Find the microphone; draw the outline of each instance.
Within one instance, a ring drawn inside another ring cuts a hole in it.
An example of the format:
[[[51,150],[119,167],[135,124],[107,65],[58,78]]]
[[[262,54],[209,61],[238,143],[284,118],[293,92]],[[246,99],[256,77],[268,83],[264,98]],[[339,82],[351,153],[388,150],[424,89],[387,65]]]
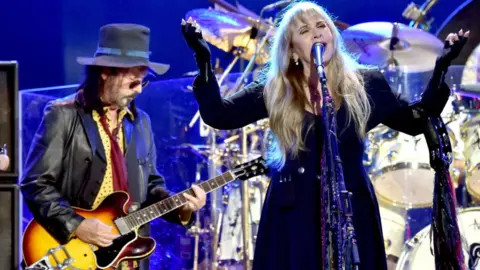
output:
[[[315,65],[317,69],[317,72],[321,78],[325,77],[324,74],[324,62],[323,58],[325,47],[322,43],[318,42],[315,42],[312,47],[312,51],[314,58]]]
[[[262,11],[267,11],[272,10],[278,8],[282,8],[288,5],[293,1],[291,0],[282,0],[284,1],[279,1],[275,3],[271,4],[268,5],[262,8]]]

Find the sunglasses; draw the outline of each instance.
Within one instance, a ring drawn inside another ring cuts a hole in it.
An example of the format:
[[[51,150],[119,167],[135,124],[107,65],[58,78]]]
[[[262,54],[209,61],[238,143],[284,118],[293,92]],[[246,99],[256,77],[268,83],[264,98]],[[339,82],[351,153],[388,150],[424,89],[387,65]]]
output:
[[[144,88],[151,82],[148,80],[143,80],[142,82],[136,81],[134,81],[129,84],[129,88],[132,89],[136,88],[140,83],[143,89]]]

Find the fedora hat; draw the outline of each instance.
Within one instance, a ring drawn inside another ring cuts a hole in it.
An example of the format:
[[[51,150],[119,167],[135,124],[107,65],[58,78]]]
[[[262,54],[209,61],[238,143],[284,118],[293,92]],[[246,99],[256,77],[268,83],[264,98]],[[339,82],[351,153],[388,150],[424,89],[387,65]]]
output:
[[[135,24],[108,24],[101,27],[99,33],[99,40],[97,49],[95,53],[94,57],[77,57],[77,62],[82,65],[104,66],[109,67],[127,68],[141,66],[146,66],[157,75],[165,74],[169,68],[169,65],[165,64],[150,62],[149,57],[151,52],[149,51],[150,29],[144,26]]]

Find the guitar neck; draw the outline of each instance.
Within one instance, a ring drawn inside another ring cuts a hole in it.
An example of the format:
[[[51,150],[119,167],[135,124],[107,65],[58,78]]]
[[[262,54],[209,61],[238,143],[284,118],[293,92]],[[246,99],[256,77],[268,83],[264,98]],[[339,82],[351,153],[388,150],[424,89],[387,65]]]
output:
[[[186,190],[178,193],[168,198],[137,211],[128,215],[123,218],[130,230],[132,229],[148,223],[186,204],[187,200],[183,195],[188,194],[194,196],[194,191],[190,188]],[[205,181],[198,185],[207,193],[208,193],[233,181],[236,179],[235,175],[230,171],[222,174],[211,179]]]

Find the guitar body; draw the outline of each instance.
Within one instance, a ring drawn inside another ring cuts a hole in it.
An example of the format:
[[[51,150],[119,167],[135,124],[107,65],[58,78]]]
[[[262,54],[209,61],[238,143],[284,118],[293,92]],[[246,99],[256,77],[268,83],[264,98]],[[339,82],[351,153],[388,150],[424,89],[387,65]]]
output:
[[[86,243],[75,237],[63,246],[51,236],[36,220],[32,220],[28,225],[23,235],[23,258],[27,267],[39,267],[36,269],[103,269],[116,268],[123,260],[139,260],[147,257],[152,254],[156,246],[155,239],[148,237],[142,237],[138,235],[138,227],[148,223],[157,218],[184,205],[188,200],[182,195],[187,194],[194,196],[194,192],[191,188],[129,214],[125,210],[130,195],[124,192],[116,192],[106,197],[97,209],[89,210],[74,208],[76,213],[86,218],[96,218],[113,228],[113,232],[122,236],[114,240],[111,246],[104,248],[100,248]],[[238,165],[234,169],[203,182],[199,185],[206,193],[223,186],[237,179],[245,180],[268,172],[264,159],[260,158]],[[119,231],[123,231],[123,236]]]
[[[156,244],[153,238],[139,236],[137,230],[121,236],[114,240],[111,246],[104,248],[94,246],[86,243],[75,237],[63,246],[49,234],[36,220],[32,220],[28,225],[23,236],[23,257],[27,266],[31,266],[43,259],[51,266],[58,266],[65,263],[67,259],[71,258],[70,265],[77,269],[104,269],[115,268],[123,261],[129,259],[134,259],[139,260],[147,257],[154,251]],[[89,210],[74,208],[76,213],[86,218],[97,218],[107,225],[112,226],[114,233],[119,234],[114,222],[115,218],[126,216],[124,208],[129,198],[128,194],[124,192],[115,192],[104,199],[100,206],[93,210]]]

